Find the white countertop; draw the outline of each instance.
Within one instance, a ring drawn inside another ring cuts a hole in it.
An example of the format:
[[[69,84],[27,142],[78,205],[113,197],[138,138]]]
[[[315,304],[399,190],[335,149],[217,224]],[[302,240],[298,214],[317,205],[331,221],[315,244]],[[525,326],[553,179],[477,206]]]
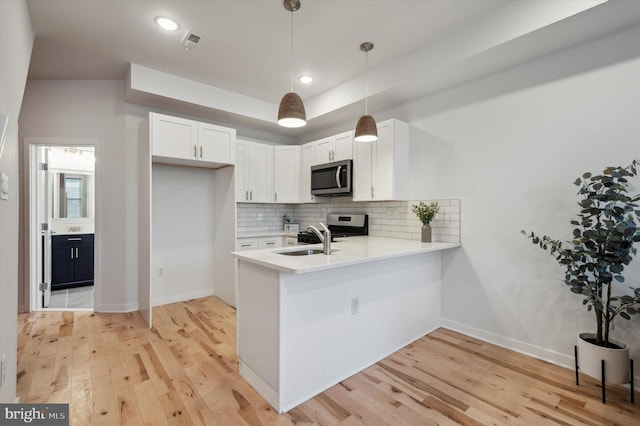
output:
[[[333,254],[329,255],[320,254],[300,256],[290,256],[279,254],[279,252],[300,250],[310,248],[322,248],[322,244],[296,246],[292,247],[284,247],[258,250],[238,251],[232,253],[236,258],[285,272],[297,274],[312,272],[403,256],[449,249],[459,247],[459,243],[447,243],[441,242],[425,243],[415,240],[367,236],[359,237],[338,238],[332,245]]]

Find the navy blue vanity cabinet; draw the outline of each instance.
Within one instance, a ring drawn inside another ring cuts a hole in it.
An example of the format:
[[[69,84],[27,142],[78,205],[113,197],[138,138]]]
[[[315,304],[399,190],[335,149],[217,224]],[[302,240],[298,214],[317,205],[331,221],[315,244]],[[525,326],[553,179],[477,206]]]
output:
[[[93,284],[94,276],[94,234],[77,234],[75,235],[56,235],[52,236],[51,262],[52,281],[52,290]]]

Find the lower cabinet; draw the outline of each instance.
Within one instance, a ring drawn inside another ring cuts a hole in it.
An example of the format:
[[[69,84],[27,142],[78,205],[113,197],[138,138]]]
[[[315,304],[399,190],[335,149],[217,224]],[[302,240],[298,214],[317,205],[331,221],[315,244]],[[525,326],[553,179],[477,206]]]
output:
[[[238,238],[236,241],[236,251],[247,250],[251,250],[282,247],[283,245],[283,236],[274,236],[272,237],[262,237]]]
[[[52,236],[51,262],[51,276],[52,280],[51,285],[52,290],[87,285],[92,285],[94,281],[94,234],[80,234],[78,235],[58,235]]]

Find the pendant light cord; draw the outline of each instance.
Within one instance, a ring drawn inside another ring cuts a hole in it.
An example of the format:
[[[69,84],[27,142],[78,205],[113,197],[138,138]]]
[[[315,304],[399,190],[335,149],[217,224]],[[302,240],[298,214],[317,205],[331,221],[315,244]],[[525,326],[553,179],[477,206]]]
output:
[[[290,54],[289,63],[290,85],[290,92],[293,92],[293,39],[294,35],[293,28],[293,15],[294,13],[292,9],[291,13],[290,26]]]
[[[365,53],[365,115],[368,115],[368,49]]]

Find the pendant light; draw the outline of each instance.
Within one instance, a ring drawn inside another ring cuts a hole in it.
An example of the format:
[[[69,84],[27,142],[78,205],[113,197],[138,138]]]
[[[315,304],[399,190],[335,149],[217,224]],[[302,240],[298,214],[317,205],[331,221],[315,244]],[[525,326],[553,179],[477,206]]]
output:
[[[291,12],[291,45],[289,70],[290,84],[290,92],[284,95],[280,103],[278,113],[278,124],[283,127],[296,128],[306,125],[306,114],[303,102],[299,95],[293,91],[292,63],[293,61],[293,12],[300,9],[300,0],[284,0],[283,5],[286,10]]]
[[[358,142],[373,142],[378,139],[377,126],[374,118],[370,115],[368,115],[368,82],[365,83],[365,115],[360,117],[357,123],[355,131],[354,140]],[[367,78],[368,66],[368,52],[372,50],[374,46],[372,42],[365,42],[360,45],[360,51],[365,52],[365,78]]]

